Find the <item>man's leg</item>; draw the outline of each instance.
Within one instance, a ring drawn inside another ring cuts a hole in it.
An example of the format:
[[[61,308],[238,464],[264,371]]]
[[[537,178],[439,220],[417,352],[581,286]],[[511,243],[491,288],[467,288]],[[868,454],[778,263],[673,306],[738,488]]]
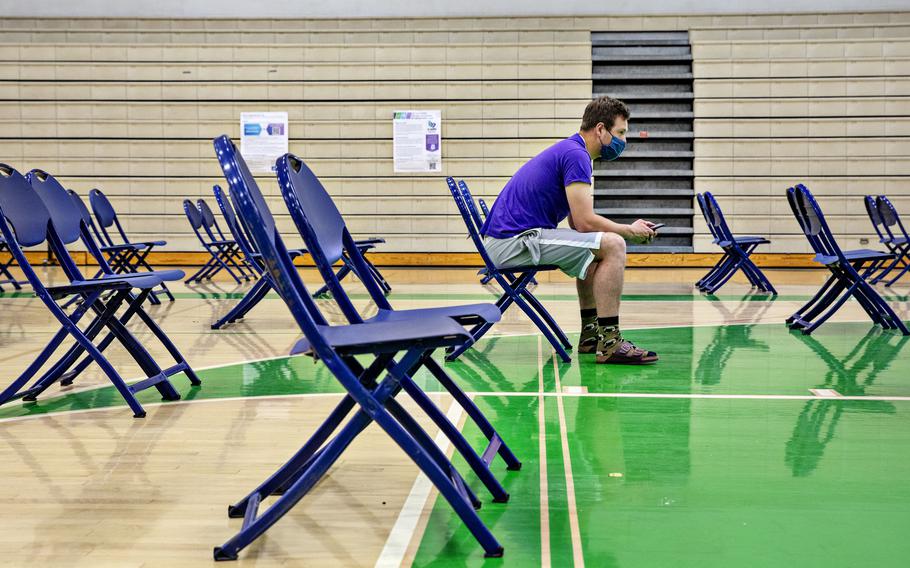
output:
[[[658,358],[656,353],[639,349],[629,342],[623,339],[619,326],[619,313],[626,260],[626,244],[623,238],[613,233],[604,233],[599,251],[595,251],[596,265],[591,265],[594,269],[592,290],[596,304],[599,340],[596,350],[598,363],[646,364],[656,362]]]
[[[601,324],[606,317],[611,321],[618,316],[625,264],[626,248],[624,239],[615,233],[603,233],[600,242],[600,248],[594,251],[595,261],[589,266],[584,279],[578,279],[576,282],[582,319],[582,329],[578,347],[578,353],[595,353],[601,334]]]
[[[576,279],[576,286],[578,294],[581,320],[581,333],[577,349],[577,353],[595,353],[600,334],[597,321],[597,311],[594,290],[595,272],[598,264],[595,260],[588,268],[585,279]]]

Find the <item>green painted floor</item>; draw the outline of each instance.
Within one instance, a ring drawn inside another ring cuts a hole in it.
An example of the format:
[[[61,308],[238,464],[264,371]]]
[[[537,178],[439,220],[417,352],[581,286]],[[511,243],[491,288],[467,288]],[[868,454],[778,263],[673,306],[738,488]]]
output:
[[[633,331],[628,338],[661,354],[661,363],[648,367],[597,366],[590,355],[559,365],[546,353],[539,372],[537,336],[517,336],[488,339],[447,368],[475,398],[525,465],[520,472],[507,472],[499,461],[494,469],[513,498],[505,505],[486,499],[480,515],[505,547],[505,558],[487,560],[444,501],[436,501],[414,561],[416,566],[508,565],[537,566],[545,549],[553,566],[571,566],[577,554],[590,566],[905,566],[910,552],[910,451],[910,362],[906,338],[874,330],[866,323],[829,323],[810,338],[791,333],[781,324],[665,328]],[[301,356],[202,370],[203,387],[192,388],[178,375],[173,382],[188,400],[341,392],[323,366]],[[0,419],[124,405],[111,386],[0,409]],[[543,404],[546,466],[542,471],[539,423]],[[547,503],[549,534],[541,539],[541,502]],[[809,389],[831,389],[846,399],[816,397]],[[434,380],[423,374],[416,378],[429,390],[440,390]],[[574,497],[578,530],[573,536],[569,502]],[[138,395],[144,405],[159,402],[153,390]],[[465,434],[480,446],[479,432],[469,422]],[[476,492],[483,497],[481,484],[468,477]],[[541,485],[545,475],[548,491],[542,500]]]

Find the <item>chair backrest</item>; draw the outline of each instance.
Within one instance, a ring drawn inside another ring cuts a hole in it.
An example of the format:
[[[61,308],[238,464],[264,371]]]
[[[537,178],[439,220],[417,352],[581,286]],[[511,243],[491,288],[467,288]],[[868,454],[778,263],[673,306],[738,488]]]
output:
[[[228,136],[222,135],[213,141],[216,154],[240,216],[244,217],[256,247],[262,255],[265,267],[271,276],[277,291],[288,306],[293,316],[316,352],[337,377],[340,368],[347,369],[324,338],[318,326],[328,325],[319,311],[302,281],[278,231],[273,217],[257,184],[235,144]]]
[[[295,222],[304,219],[318,241],[327,261],[332,265],[342,257],[343,249],[343,237],[346,227],[343,218],[326,190],[314,173],[302,160],[292,154],[287,154],[280,158],[278,163],[283,164],[283,177],[279,177],[279,184]],[[298,230],[303,234],[305,229],[298,222]]]
[[[484,199],[482,198],[478,198],[477,201],[478,204],[483,217],[485,220],[489,215],[489,209]]]
[[[714,226],[715,236],[719,241],[727,241],[734,242],[734,238],[732,232],[726,222],[725,217],[716,199],[711,192],[704,192],[704,198],[710,224]]]
[[[104,238],[105,244],[110,245],[115,244],[107,230],[112,226],[116,228],[124,243],[130,243],[120,223],[115,210],[109,200],[103,192],[96,188],[89,191],[89,199],[91,208],[94,213],[100,229]]]
[[[718,240],[718,236],[714,221],[711,216],[706,203],[705,197],[700,193],[696,193],[696,200],[706,222],[709,231],[713,238],[713,239]]]
[[[248,238],[244,228],[241,224],[229,197],[218,184],[213,186],[213,192],[217,203],[227,223],[229,231],[236,242],[247,259],[254,267],[258,267],[258,263],[255,262],[254,258],[256,250]]]
[[[97,241],[99,243],[104,242],[99,231],[89,210],[80,196],[73,189],[68,189],[67,192],[79,211],[83,221]]]
[[[47,241],[55,257],[70,280],[82,278],[75,263],[68,253],[65,243],[57,233],[55,225],[60,224],[66,230],[70,230],[70,223],[60,219],[53,219],[52,214],[41,195],[33,188],[28,179],[13,168],[4,164],[0,164],[0,229],[12,255],[17,261],[26,277],[37,293],[47,301],[52,301],[44,295],[44,286],[37,274],[32,268],[21,248],[39,245]],[[55,214],[59,217],[66,207],[54,200]],[[61,189],[68,202],[65,191]]]
[[[79,240],[81,236],[82,218],[81,213],[66,191],[58,181],[48,173],[38,169],[34,169],[27,173],[25,177],[44,204],[48,211],[57,234],[63,243],[71,244]]]
[[[40,197],[31,187],[26,178],[10,166],[0,163],[0,211],[5,219],[4,226],[4,238],[12,248],[36,246],[45,242],[51,221],[50,214]],[[9,235],[6,229],[11,229]]]
[[[188,199],[183,199],[183,208],[186,216],[194,232],[200,240],[203,240],[199,230],[203,225],[202,215],[194,203]]]
[[[891,237],[900,236],[910,238],[906,230],[896,209],[888,197],[881,195],[877,197],[877,207],[882,218],[885,229]],[[896,235],[895,227],[901,231],[902,235]]]
[[[276,161],[276,172],[283,197],[294,222],[333,297],[349,321],[356,324],[363,321],[344,289],[333,268],[333,264],[345,253],[353,264],[378,309],[391,309],[390,304],[374,279],[359,249],[348,231],[341,215],[327,191],[309,167],[299,158],[292,154],[285,154]]]
[[[495,265],[490,258],[485,248],[477,225],[473,219],[464,198],[464,192],[460,187],[468,188],[466,184],[462,179],[457,185],[453,177],[447,177],[446,181],[452,196],[466,226],[469,235],[488,270],[495,270]]]
[[[461,179],[458,184],[459,189],[462,195],[463,201],[467,209],[470,216],[476,227],[478,232],[482,231],[483,223],[473,197],[466,183]]]
[[[880,239],[884,239],[886,234],[882,232],[882,217],[878,210],[878,203],[876,200],[874,195],[868,195],[863,198],[863,204],[866,208],[866,214],[872,222],[872,228],[874,228]]]
[[[825,256],[837,256],[842,262],[846,262],[842,251],[837,243],[826,222],[823,212],[809,189],[801,183],[793,188],[792,195],[791,207],[799,218],[799,223],[810,244],[817,254]]]
[[[212,240],[226,240],[224,235],[219,226],[216,218],[212,210],[205,200],[200,198],[196,202],[197,207],[202,217],[203,227]]]
[[[228,136],[224,135],[214,140],[215,150],[240,216],[244,218],[257,248],[262,255],[266,269],[272,277],[276,289],[288,307],[310,344],[316,355],[357,402],[363,405],[375,404],[375,400],[348,367],[335,352],[323,335],[321,329],[326,323],[306,289],[281,238],[276,229],[274,220],[256,183],[238,150]]]
[[[42,170],[34,169],[25,176],[32,188],[38,195],[49,212],[55,233],[63,245],[69,245],[81,239],[105,273],[111,273],[109,266],[90,232],[83,215],[84,206],[80,200],[74,201],[71,194],[53,176]],[[64,258],[58,258],[63,269],[71,279],[81,279],[82,275],[74,261],[67,253]]]

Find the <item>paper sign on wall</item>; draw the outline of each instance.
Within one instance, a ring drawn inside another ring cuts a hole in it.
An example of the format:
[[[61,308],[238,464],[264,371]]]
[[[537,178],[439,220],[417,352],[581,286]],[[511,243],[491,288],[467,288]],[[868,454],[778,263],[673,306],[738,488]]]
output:
[[[441,110],[412,110],[410,111],[395,111],[393,115],[393,143],[394,173],[422,172],[441,172]]]
[[[275,163],[278,158],[288,152],[288,112],[259,112],[257,113],[241,113],[241,142],[240,149],[243,157],[252,173],[267,173],[274,172],[276,168]]]

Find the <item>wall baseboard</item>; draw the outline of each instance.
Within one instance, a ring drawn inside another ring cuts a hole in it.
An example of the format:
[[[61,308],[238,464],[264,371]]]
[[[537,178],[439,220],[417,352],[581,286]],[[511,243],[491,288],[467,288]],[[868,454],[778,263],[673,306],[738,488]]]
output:
[[[370,260],[380,267],[414,267],[421,266],[455,268],[461,267],[470,268],[482,267],[482,263],[479,255],[475,253],[394,253],[374,252],[369,254]],[[685,267],[696,268],[713,266],[722,255],[714,253],[628,253],[627,265],[631,267]],[[820,266],[813,262],[811,254],[783,253],[757,253],[752,256],[758,266],[770,268],[812,268]],[[153,251],[147,260],[154,266],[201,266],[209,256],[205,252],[185,252]],[[43,251],[27,251],[28,260],[38,265],[47,257]],[[73,251],[73,256],[80,265],[87,264],[87,252]],[[313,266],[312,258],[306,256],[297,259],[298,266]],[[0,259],[10,257],[6,254],[0,255]]]
[[[443,267],[482,267],[482,261],[477,253],[397,253],[376,251],[369,254],[369,258],[379,267],[413,267],[420,266]],[[686,253],[678,254],[656,253],[630,253],[627,258],[627,265],[633,267],[712,267],[722,255],[713,253]],[[810,254],[758,253],[752,256],[758,266],[773,268],[804,268],[817,267]],[[168,265],[193,266],[203,264],[208,256],[203,252],[168,252],[152,252],[149,259],[153,265]],[[306,256],[298,259],[297,264],[301,266],[313,266],[312,259]]]

